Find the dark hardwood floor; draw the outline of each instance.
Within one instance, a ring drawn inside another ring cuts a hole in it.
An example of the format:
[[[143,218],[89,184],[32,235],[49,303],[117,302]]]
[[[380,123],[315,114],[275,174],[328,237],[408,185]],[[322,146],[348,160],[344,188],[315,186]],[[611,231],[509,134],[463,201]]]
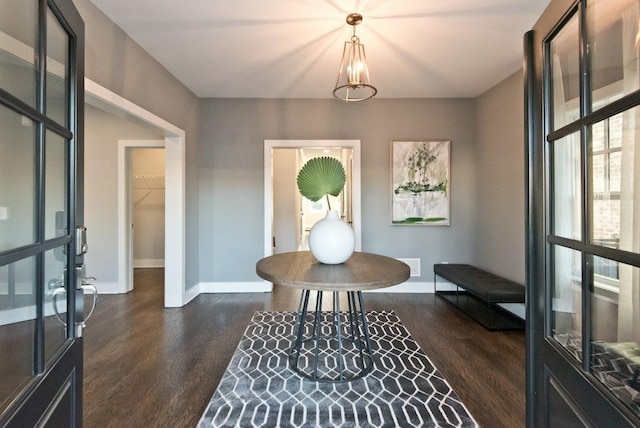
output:
[[[224,294],[205,294],[199,296],[183,308],[163,309],[163,269],[135,269],[135,290],[125,295],[101,295],[95,312],[85,331],[84,426],[89,427],[193,427],[199,419],[215,389],[254,311],[293,311],[297,309],[299,291],[276,287],[272,293]],[[525,427],[525,340],[523,332],[490,332],[433,294],[409,294],[367,293],[364,300],[368,310],[394,310],[431,360],[456,391],[479,424],[484,427]]]

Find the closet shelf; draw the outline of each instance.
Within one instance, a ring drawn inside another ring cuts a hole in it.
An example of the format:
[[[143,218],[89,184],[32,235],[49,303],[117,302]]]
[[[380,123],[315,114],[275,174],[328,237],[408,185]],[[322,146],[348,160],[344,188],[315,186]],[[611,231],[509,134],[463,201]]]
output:
[[[156,190],[161,191],[165,190],[164,182],[165,176],[163,175],[133,175],[134,182],[133,185],[133,190],[142,190],[147,192],[134,203],[135,207],[148,197]]]
[[[163,175],[133,175],[133,178],[136,179],[163,179],[166,177]]]

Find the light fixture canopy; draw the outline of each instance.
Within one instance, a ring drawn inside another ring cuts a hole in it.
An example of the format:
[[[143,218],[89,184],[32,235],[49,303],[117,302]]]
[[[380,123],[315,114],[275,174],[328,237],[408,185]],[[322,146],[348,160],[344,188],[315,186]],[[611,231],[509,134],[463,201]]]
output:
[[[360,24],[363,19],[361,14],[353,13],[347,16],[346,21],[349,25],[353,26],[353,35],[350,41],[345,41],[342,59],[333,96],[346,102],[364,101],[373,97],[377,94],[377,89],[371,85],[369,72],[367,64],[364,46],[356,35],[356,26]]]

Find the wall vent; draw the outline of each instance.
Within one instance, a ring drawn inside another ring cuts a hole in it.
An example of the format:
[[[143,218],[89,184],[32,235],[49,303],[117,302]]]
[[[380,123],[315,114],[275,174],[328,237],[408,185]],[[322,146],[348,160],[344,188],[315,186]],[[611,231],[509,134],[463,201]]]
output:
[[[410,276],[413,277],[420,277],[421,275],[421,263],[420,265],[421,259],[419,258],[399,258],[397,259],[409,265],[410,269]]]

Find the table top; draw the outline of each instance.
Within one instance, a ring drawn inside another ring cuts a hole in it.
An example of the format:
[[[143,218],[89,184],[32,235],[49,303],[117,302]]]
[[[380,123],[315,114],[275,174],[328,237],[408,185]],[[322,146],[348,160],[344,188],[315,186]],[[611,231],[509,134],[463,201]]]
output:
[[[309,251],[279,253],[262,259],[256,263],[256,272],[262,278],[279,285],[295,288],[324,291],[356,291],[382,288],[398,284],[407,280],[410,275],[410,269],[408,265],[396,259],[380,255],[355,251],[345,263],[332,265],[319,263]]]

